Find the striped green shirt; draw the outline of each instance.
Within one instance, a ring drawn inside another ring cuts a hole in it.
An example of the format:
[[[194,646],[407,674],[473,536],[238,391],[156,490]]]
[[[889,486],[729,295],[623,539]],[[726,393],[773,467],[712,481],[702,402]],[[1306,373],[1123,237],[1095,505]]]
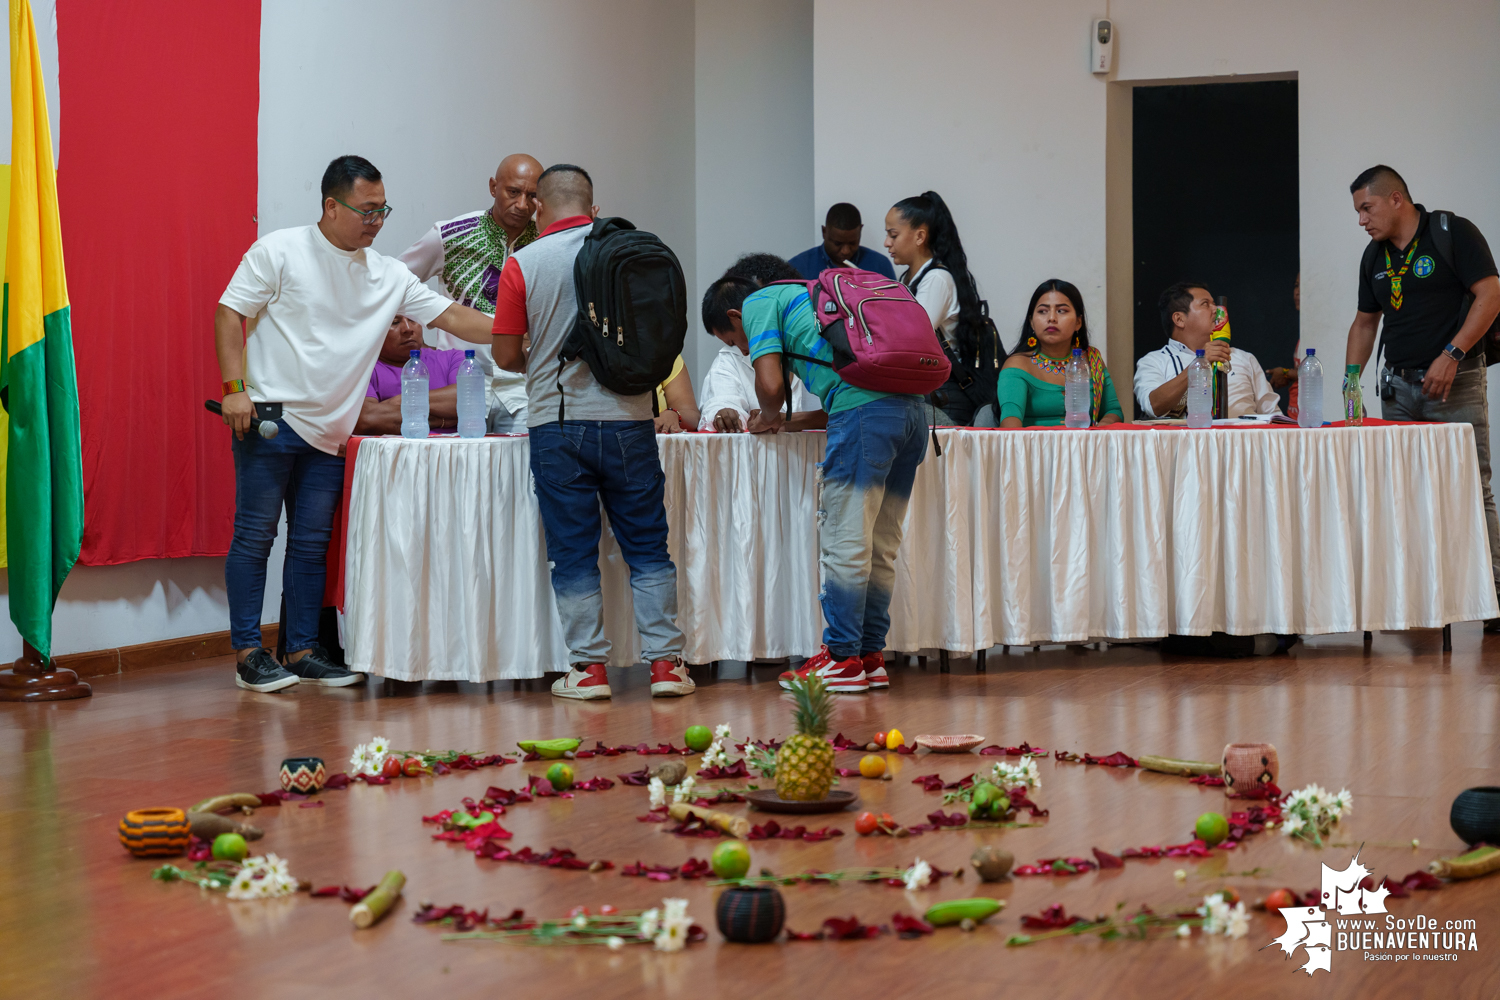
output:
[[[813,313],[806,288],[788,284],[771,286],[754,292],[745,299],[741,308],[743,327],[747,337],[752,361],[768,354],[796,354],[832,362],[833,354],[831,346],[821,335],[821,327]],[[855,387],[846,382],[830,367],[794,359],[790,363],[792,373],[799,377],[810,392],[819,397],[826,412],[831,415],[846,411],[891,394]]]

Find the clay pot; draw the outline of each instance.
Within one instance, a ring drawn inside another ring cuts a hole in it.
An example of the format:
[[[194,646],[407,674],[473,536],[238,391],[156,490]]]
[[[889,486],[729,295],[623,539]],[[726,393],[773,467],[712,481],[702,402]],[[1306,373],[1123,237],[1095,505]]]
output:
[[[773,886],[742,886],[728,888],[720,895],[716,907],[716,920],[719,930],[728,941],[740,943],[763,943],[773,941],[782,931],[785,915],[784,900],[779,890]]]
[[[305,794],[312,794],[322,789],[326,780],[326,774],[323,760],[315,757],[299,757],[282,760],[279,777],[282,788],[287,791]]]
[[[1500,787],[1473,787],[1460,793],[1453,802],[1450,813],[1450,824],[1455,833],[1467,844],[1485,843],[1500,847]]]
[[[180,855],[186,851],[190,835],[190,824],[183,810],[175,808],[154,808],[129,811],[119,824],[119,840],[136,857],[160,857]]]
[[[1222,773],[1226,795],[1233,798],[1263,791],[1269,785],[1277,784],[1279,769],[1277,753],[1273,745],[1266,743],[1240,743],[1226,745],[1222,760]]]

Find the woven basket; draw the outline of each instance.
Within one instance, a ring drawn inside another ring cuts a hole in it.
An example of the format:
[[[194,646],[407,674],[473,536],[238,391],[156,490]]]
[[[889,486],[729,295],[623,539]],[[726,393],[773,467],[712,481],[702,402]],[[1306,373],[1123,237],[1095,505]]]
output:
[[[159,857],[180,855],[186,851],[190,835],[190,824],[183,810],[175,808],[155,808],[129,811],[119,823],[119,840],[135,857]]]
[[[279,774],[279,779],[284,791],[311,794],[323,789],[326,779],[325,763],[322,759],[314,757],[302,757],[283,759]]]
[[[1263,791],[1269,785],[1276,785],[1279,774],[1277,751],[1273,745],[1266,743],[1239,743],[1226,745],[1222,762],[1222,773],[1226,796],[1239,797]]]
[[[773,886],[730,887],[720,895],[716,908],[716,920],[719,930],[728,941],[741,943],[763,943],[773,941],[781,933],[785,916],[785,904],[781,893]]]

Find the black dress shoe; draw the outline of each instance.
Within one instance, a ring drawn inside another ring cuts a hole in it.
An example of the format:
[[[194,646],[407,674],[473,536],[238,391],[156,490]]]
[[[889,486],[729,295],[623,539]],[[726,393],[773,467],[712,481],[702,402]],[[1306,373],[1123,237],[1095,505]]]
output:
[[[315,644],[301,659],[287,663],[287,668],[295,674],[303,683],[333,687],[343,687],[362,683],[365,679],[365,674],[349,671],[346,667],[333,663],[324,647]]]
[[[274,692],[297,684],[300,678],[280,665],[268,649],[258,648],[251,652],[245,660],[237,665],[236,683],[238,687],[262,693]]]

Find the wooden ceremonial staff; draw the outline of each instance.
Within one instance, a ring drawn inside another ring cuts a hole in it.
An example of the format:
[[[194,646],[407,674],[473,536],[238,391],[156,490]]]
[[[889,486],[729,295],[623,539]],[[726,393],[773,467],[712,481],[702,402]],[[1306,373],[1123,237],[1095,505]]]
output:
[[[23,652],[12,668],[0,670],[0,702],[32,702],[66,700],[88,697],[92,694],[90,685],[79,680],[77,673],[71,669],[57,666],[55,662],[43,657],[30,643],[23,640]]]

